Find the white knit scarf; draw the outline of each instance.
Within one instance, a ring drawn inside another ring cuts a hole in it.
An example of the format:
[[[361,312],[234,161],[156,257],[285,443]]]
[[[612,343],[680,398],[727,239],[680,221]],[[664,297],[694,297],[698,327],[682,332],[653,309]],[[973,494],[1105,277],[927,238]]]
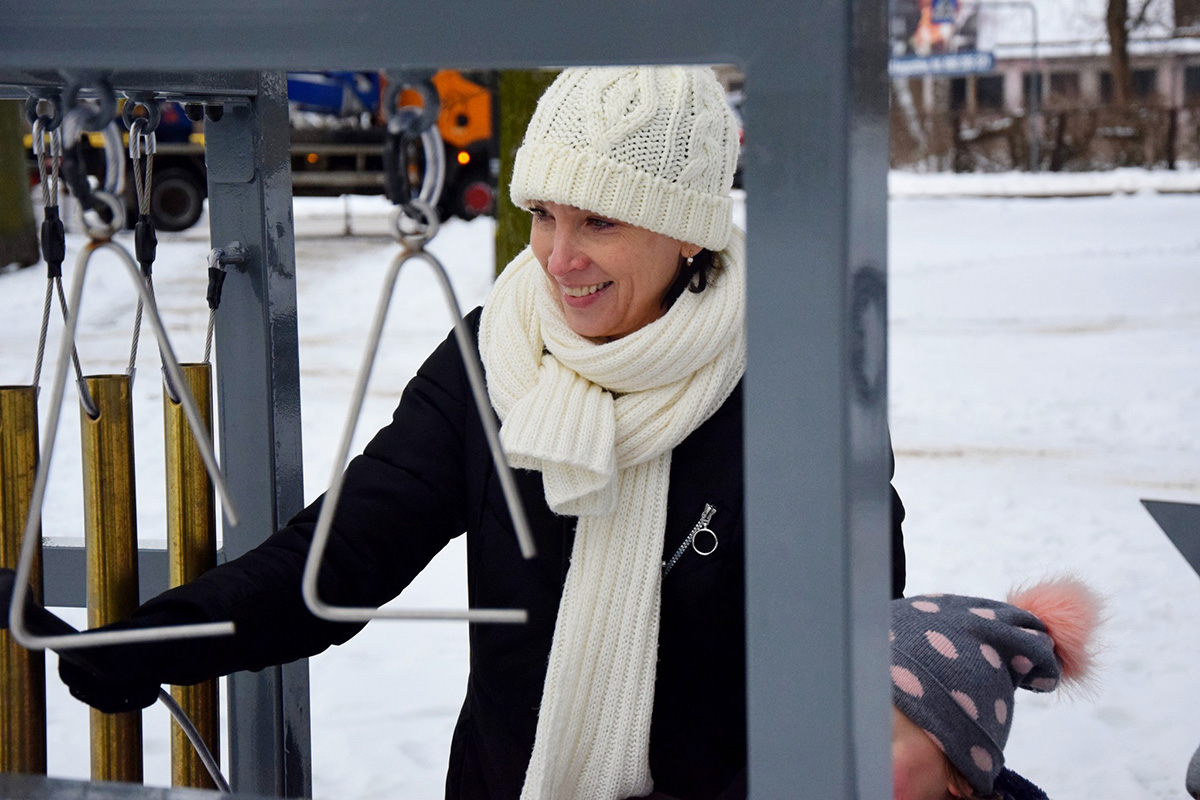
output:
[[[533,748],[521,800],[618,800],[652,792],[648,753],[657,656],[662,556],[672,449],[721,407],[740,379],[745,367],[744,303],[745,299],[744,238],[737,230],[721,257],[726,267],[703,293],[684,292],[662,318],[619,340],[597,345],[569,329],[554,290],[528,247],[510,263],[496,283],[481,320],[479,342],[490,398],[502,421],[501,438],[511,466],[541,471],[547,503],[555,513],[579,517],[571,562],[560,603]]]

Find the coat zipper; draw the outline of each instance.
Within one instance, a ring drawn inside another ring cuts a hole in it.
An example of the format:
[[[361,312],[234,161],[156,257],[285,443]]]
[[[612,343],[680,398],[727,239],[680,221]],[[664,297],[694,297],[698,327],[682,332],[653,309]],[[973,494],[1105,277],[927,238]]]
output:
[[[693,542],[699,532],[707,528],[716,510],[711,504],[706,503],[700,518],[694,527],[670,559],[664,563],[662,573],[664,578],[675,565]]]

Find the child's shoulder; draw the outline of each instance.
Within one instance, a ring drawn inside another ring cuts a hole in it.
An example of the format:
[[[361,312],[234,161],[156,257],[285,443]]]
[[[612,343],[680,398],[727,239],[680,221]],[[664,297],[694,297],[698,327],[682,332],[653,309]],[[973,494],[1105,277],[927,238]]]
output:
[[[997,777],[995,784],[995,788],[1000,797],[1006,800],[1048,800],[1046,793],[1029,781],[1008,768],[1004,768]]]

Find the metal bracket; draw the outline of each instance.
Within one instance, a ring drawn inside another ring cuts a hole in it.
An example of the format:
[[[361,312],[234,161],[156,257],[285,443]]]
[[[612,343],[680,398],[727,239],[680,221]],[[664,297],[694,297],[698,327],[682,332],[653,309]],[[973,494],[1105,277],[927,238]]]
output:
[[[1200,504],[1159,501],[1142,499],[1141,502],[1170,540],[1196,572],[1200,576]]]
[[[249,249],[240,242],[234,241],[222,247],[214,248],[209,252],[209,259],[210,267],[216,267],[226,270],[230,267],[234,267],[237,272],[245,272],[249,267],[251,256]]]

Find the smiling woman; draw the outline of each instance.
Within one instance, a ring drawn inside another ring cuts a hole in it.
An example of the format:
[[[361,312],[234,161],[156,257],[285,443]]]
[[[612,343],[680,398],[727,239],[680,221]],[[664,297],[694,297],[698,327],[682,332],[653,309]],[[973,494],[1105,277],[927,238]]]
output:
[[[566,69],[543,95],[515,159],[510,199],[535,216],[530,244],[503,270],[483,308],[471,312],[492,409],[501,421],[500,437],[524,503],[538,555],[522,559],[454,336],[433,352],[405,391],[391,421],[348,466],[318,580],[318,593],[329,605],[379,606],[399,594],[449,540],[466,532],[471,605],[528,610],[526,626],[474,625],[470,633],[470,678],[450,754],[446,797],[516,800],[623,800],[634,797],[740,800],[746,797],[746,698],[741,384],[745,365],[745,236],[733,226],[730,190],[738,153],[738,127],[712,70],[700,66]],[[235,670],[258,669],[316,653],[357,633],[357,626],[318,621],[301,602],[301,574],[322,502],[316,501],[255,550],[143,605],[125,626],[233,619],[237,635],[202,647],[185,642],[110,651],[119,685],[60,666],[75,695],[105,710],[129,710],[132,686],[189,683]],[[899,501],[893,512],[894,594],[903,587]]]
[[[594,341],[611,341],[635,331],[656,320],[666,312],[665,297],[686,263],[700,252],[701,248],[648,230],[596,215],[591,212],[551,202],[532,204],[533,223],[530,244],[535,257],[553,284],[569,326],[578,334]]]

